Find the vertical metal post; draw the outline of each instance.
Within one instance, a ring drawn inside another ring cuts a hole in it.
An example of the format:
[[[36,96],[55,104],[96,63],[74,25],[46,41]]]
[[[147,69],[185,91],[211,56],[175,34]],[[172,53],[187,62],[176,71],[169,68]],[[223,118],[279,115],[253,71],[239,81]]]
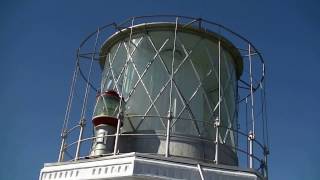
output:
[[[63,126],[62,130],[61,135],[62,140],[60,149],[59,153],[58,162],[59,162],[63,161],[64,157],[64,153],[66,144],[67,134],[68,123],[70,115],[74,93],[74,90],[76,83],[79,70],[78,61],[79,61],[79,57],[77,57],[77,59],[75,63],[75,69],[73,74],[72,81],[70,89],[70,93],[69,94],[67,106],[65,114]],[[78,53],[79,51],[81,49],[78,49]]]
[[[119,134],[120,131],[121,119],[119,115],[118,120],[117,126],[115,139],[114,150],[113,155],[116,155],[118,150],[118,146]]]
[[[123,119],[124,118],[123,113],[123,108],[122,110],[123,102],[123,95],[122,90],[121,88],[121,93],[119,89],[120,97],[118,116],[117,127],[116,129],[115,140],[114,146],[113,155],[116,155],[118,153],[118,149],[120,130],[121,122]],[[129,58],[131,58],[131,53],[130,48],[131,48],[133,27],[135,18],[134,17],[131,19],[130,36],[129,34],[128,51],[128,58],[126,63],[128,62]],[[124,70],[125,74],[126,74],[126,71],[127,65],[125,65]],[[126,81],[126,75],[124,75],[125,76],[124,81]],[[115,84],[116,88],[118,86]],[[116,81],[114,82],[116,83]]]
[[[248,138],[249,144],[249,168],[253,168],[253,145],[254,135],[252,131],[250,131],[249,134]]]
[[[167,123],[166,132],[166,144],[165,157],[167,157],[169,156],[169,152],[170,136],[170,131],[171,121],[173,117],[172,116],[172,97],[173,87],[174,69],[175,56],[176,46],[177,33],[178,23],[178,17],[176,17],[175,26],[174,36],[173,43],[172,58],[171,67],[170,86],[169,103],[168,119]]]
[[[218,119],[216,119],[214,124],[216,132],[215,137],[215,143],[214,141],[215,145],[215,152],[214,163],[217,164],[218,164],[218,159],[219,155],[218,157],[219,145],[219,117],[216,118]]]
[[[214,125],[215,125],[216,134],[215,141],[215,157],[214,161],[217,165],[219,162],[219,131],[221,112],[221,78],[221,42],[219,39],[218,46],[218,91],[219,89],[218,96],[219,96],[218,101],[218,116],[215,121]]]
[[[120,94],[121,92],[120,96],[120,100],[118,110],[119,108],[117,118],[118,119],[117,124],[116,132],[115,136],[115,140],[114,147],[113,155],[116,155],[118,152],[118,144],[120,132],[120,129],[121,123],[123,120],[124,119],[122,105],[123,107],[123,95],[121,90]]]
[[[66,138],[67,136],[65,131],[61,134],[62,140],[61,145],[59,153],[58,162],[62,162],[64,158],[64,154],[65,144]]]
[[[95,54],[96,52],[97,46],[100,30],[99,28],[96,33],[96,37],[95,42],[94,49],[93,53],[94,52],[91,57],[91,61],[89,70],[88,74],[88,78],[86,84],[84,99],[82,106],[80,120],[79,124],[80,128],[79,136],[77,146],[75,157],[75,160],[79,159],[80,147],[82,141],[83,131],[85,125],[85,121],[86,107],[88,99],[88,95],[90,90],[90,82],[92,70],[94,59]]]
[[[267,180],[268,178],[268,161],[267,157],[269,153],[269,151],[267,147],[265,145],[264,150],[264,159],[263,170],[264,176]]]
[[[79,137],[78,136],[77,146],[76,150],[75,159],[74,158],[75,161],[79,159],[80,149],[81,142],[82,140],[83,132],[85,124],[85,119],[81,119],[79,124],[80,128]]]
[[[169,157],[170,139],[170,128],[171,124],[172,116],[171,112],[169,112],[167,124],[166,135],[166,146],[165,157]]]
[[[255,124],[254,109],[254,105],[253,88],[253,79],[252,64],[252,60],[251,55],[252,57],[251,50],[251,46],[249,43],[248,47],[249,53],[248,51],[249,65],[250,83],[250,92],[251,106],[251,110],[252,126],[252,133],[255,134]]]
[[[255,138],[255,125],[254,108],[254,104],[253,87],[253,77],[252,66],[251,49],[251,45],[249,42],[248,47],[248,51],[249,65],[250,83],[250,90],[251,108],[251,115],[252,125],[252,129],[249,133],[248,137],[249,143],[249,168],[253,168],[253,142]]]

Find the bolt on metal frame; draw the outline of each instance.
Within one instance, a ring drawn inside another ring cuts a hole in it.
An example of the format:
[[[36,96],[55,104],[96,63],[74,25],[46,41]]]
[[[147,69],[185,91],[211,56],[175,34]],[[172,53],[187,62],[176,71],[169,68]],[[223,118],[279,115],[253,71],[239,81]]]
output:
[[[177,37],[178,24],[184,27],[192,26],[196,28],[203,29],[215,32],[222,37],[229,38],[229,36],[235,37],[243,43],[239,45],[234,44],[243,55],[243,60],[248,62],[244,68],[244,72],[249,71],[246,79],[239,79],[237,86],[237,92],[241,89],[244,93],[238,93],[238,105],[248,107],[248,98],[250,101],[250,122],[246,117],[245,120],[252,123],[250,127],[245,123],[246,129],[240,129],[229,126],[225,126],[221,124],[221,107],[223,103],[223,91],[221,85],[221,61],[222,51],[220,38],[218,41],[218,73],[214,68],[212,72],[218,80],[218,102],[215,106],[210,103],[205,93],[205,101],[209,107],[210,115],[210,119],[214,117],[214,113],[218,110],[218,115],[213,122],[204,122],[212,125],[215,130],[215,135],[214,139],[203,139],[203,141],[214,141],[215,146],[214,163],[219,164],[219,144],[225,144],[228,133],[239,135],[245,137],[249,146],[248,148],[241,148],[239,144],[232,148],[237,152],[239,157],[242,154],[248,157],[248,168],[259,170],[267,178],[268,174],[267,161],[269,153],[269,148],[265,99],[265,68],[264,61],[260,53],[249,40],[229,29],[219,24],[202,19],[182,16],[162,15],[156,15],[154,16],[143,16],[130,18],[122,23],[113,23],[100,27],[83,41],[77,51],[76,67],[73,76],[61,135],[62,139],[58,161],[65,161],[65,154],[70,156],[69,150],[71,146],[76,146],[75,155],[70,157],[70,159],[76,161],[85,157],[80,156],[81,144],[86,141],[92,141],[96,139],[94,136],[83,138],[85,127],[86,119],[91,118],[86,115],[90,93],[90,88],[97,92],[96,85],[91,82],[94,62],[99,62],[100,57],[97,51],[101,45],[98,41],[101,34],[106,33],[108,37],[115,33],[122,33],[125,29],[130,29],[129,41],[120,43],[112,58],[111,55],[104,57],[110,68],[106,76],[111,75],[114,87],[120,94],[120,99],[125,98],[126,102],[140,83],[151,103],[144,114],[129,117],[142,117],[136,128],[138,128],[145,119],[149,117],[159,117],[163,126],[166,130],[165,134],[158,133],[152,134],[121,134],[120,129],[120,122],[127,116],[123,114],[123,109],[119,108],[116,133],[112,135],[106,135],[103,137],[115,137],[115,141],[113,153],[106,155],[114,155],[118,154],[118,146],[119,136],[164,136],[166,139],[166,150],[164,156],[169,158],[170,137],[177,136],[171,133],[171,129],[178,120],[191,121],[197,127],[196,121],[202,121],[195,117],[190,109],[189,104],[194,97],[203,86],[198,72],[189,57],[193,50],[187,50]],[[163,59],[160,54],[169,40],[165,38],[160,48],[156,48],[155,44],[150,36],[141,37],[137,43],[132,42],[133,30],[135,23],[138,24],[152,22],[164,22],[157,19],[164,19],[175,24],[171,67],[167,67]],[[157,57],[168,74],[169,79],[164,83],[156,97],[152,99],[147,87],[143,82],[143,78]],[[192,68],[199,83],[191,96],[187,99],[181,93],[174,77],[182,65],[189,60]],[[140,42],[145,39],[150,43],[155,52],[153,59],[147,65],[142,73],[139,72],[132,58]],[[85,81],[85,90],[81,112],[80,119],[78,123],[74,125],[70,123],[70,116],[72,109],[74,96],[77,90],[76,85],[79,77]],[[126,71],[130,62],[132,64],[133,70],[137,75],[138,79],[128,96],[124,97],[118,84],[122,76],[127,76]],[[117,78],[112,68],[117,52],[122,44],[126,50],[128,56],[124,65]],[[155,104],[158,99],[168,86],[170,90],[168,116],[161,116]],[[182,109],[176,118],[173,115],[173,105],[172,94],[173,88],[177,89],[177,92],[183,105]],[[262,143],[256,135],[256,123],[257,119],[256,104],[261,104],[262,110],[259,112],[262,120]],[[176,46],[177,41],[182,45],[185,56],[176,69],[173,68],[175,60]],[[87,45],[88,41],[94,37],[93,52],[83,52],[82,48]],[[69,134],[79,128],[79,134],[77,139],[68,144],[67,141]],[[90,67],[86,76],[84,70],[80,63],[90,59]],[[255,94],[260,92],[261,96],[259,102],[255,101]],[[180,117],[186,109],[190,118]],[[151,109],[154,109],[157,115],[153,116],[148,114]],[[262,150],[262,156],[255,153],[256,149]],[[219,132],[224,128],[225,134],[223,138]],[[106,82],[102,82],[101,89],[104,88]],[[243,45],[247,45],[248,49],[242,49]],[[258,162],[260,165],[255,166],[253,162]],[[254,67],[258,63],[262,67]],[[221,33],[225,32],[228,36]],[[201,172],[200,165],[198,170]],[[259,70],[254,72],[255,68]],[[228,111],[228,116],[231,116]]]

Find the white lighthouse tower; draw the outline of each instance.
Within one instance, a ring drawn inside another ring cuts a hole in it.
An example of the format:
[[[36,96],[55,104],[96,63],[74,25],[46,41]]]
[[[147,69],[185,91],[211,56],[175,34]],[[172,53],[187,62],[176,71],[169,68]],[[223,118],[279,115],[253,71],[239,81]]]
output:
[[[125,180],[142,179],[241,180],[261,180],[268,179],[268,170],[267,166],[268,144],[267,123],[265,105],[264,62],[260,53],[246,38],[221,25],[203,19],[179,16],[162,15],[154,16],[133,17],[121,23],[112,23],[99,28],[88,36],[81,44],[77,52],[77,59],[62,131],[61,135],[62,139],[58,162],[45,164],[40,174],[39,180],[58,180],[121,179]]]

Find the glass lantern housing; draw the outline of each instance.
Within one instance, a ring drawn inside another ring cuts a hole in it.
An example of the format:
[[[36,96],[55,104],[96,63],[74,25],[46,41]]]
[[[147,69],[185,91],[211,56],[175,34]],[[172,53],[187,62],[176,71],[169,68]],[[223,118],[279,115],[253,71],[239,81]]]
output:
[[[94,111],[92,121],[95,127],[101,124],[107,124],[111,126],[116,127],[118,122],[118,116],[120,104],[120,98],[117,92],[110,90],[109,90],[102,93],[97,96],[97,100]]]
[[[171,118],[170,127],[170,142],[171,146],[169,150],[171,155],[200,159],[213,160],[213,153],[206,150],[212,148],[215,135],[214,123],[218,116],[218,107],[220,102],[220,125],[226,127],[219,130],[219,137],[220,143],[225,145],[225,149],[221,148],[222,154],[226,152],[225,164],[237,164],[235,149],[229,147],[235,147],[235,135],[227,128],[235,128],[237,116],[237,80],[242,72],[242,59],[235,47],[224,38],[216,34],[189,27],[180,31],[178,26],[175,34],[175,24],[167,23],[151,23],[136,26],[119,32],[110,37],[104,44],[100,53],[100,63],[103,70],[101,89],[105,91],[112,85],[112,89],[120,94],[124,100],[123,112],[124,116],[121,133],[128,136],[121,136],[119,143],[119,152],[142,152],[164,154],[165,138],[169,117]],[[219,54],[219,39],[221,43],[220,52],[221,84],[220,89],[218,80]],[[129,136],[133,134],[147,134],[151,136]],[[155,144],[151,147],[145,147],[148,143]],[[219,103],[219,88],[221,93],[221,100]],[[127,145],[129,141],[135,146]]]

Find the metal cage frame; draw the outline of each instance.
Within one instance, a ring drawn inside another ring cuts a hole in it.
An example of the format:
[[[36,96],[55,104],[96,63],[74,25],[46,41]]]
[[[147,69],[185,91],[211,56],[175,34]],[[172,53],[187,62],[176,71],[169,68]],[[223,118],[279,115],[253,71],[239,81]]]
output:
[[[174,32],[176,33],[178,25],[185,27],[191,26],[196,29],[217,34],[221,38],[218,42],[219,48],[219,69],[218,73],[219,85],[219,102],[216,106],[219,116],[214,122],[203,122],[211,124],[216,130],[216,134],[214,139],[202,139],[200,140],[214,142],[215,146],[215,160],[212,162],[219,165],[218,152],[219,145],[223,144],[227,146],[219,137],[219,130],[223,129],[227,132],[231,132],[237,135],[237,141],[242,138],[247,142],[237,142],[236,147],[229,147],[236,151],[239,156],[244,156],[248,168],[254,169],[262,174],[266,179],[268,176],[268,168],[267,163],[269,152],[268,127],[266,109],[265,74],[265,67],[264,60],[261,54],[253,44],[247,39],[223,25],[200,18],[196,18],[184,16],[168,15],[154,15],[150,16],[144,16],[132,17],[120,23],[111,23],[100,27],[84,39],[77,50],[75,68],[73,76],[61,134],[62,139],[59,154],[58,162],[65,161],[65,155],[69,156],[70,160],[75,161],[88,157],[80,155],[81,143],[88,141],[92,141],[97,138],[93,135],[85,138],[83,136],[86,124],[88,104],[90,91],[100,92],[92,80],[92,73],[94,73],[94,63],[100,63],[101,56],[100,53],[99,39],[102,35],[106,39],[116,33],[122,33],[129,30],[129,43],[131,43],[132,31],[134,25],[145,23],[162,22],[167,22],[174,23],[176,27]],[[221,88],[220,69],[221,53],[220,55],[221,41],[229,40],[240,53],[244,62],[243,67],[243,71],[246,75],[239,78],[237,82],[237,89],[238,97],[237,102],[242,108],[237,107],[237,114],[243,111],[244,119],[238,117],[236,121],[244,121],[244,123],[236,122],[238,126],[245,124],[244,127],[237,127],[224,126],[220,124]],[[119,118],[116,133],[111,135],[105,135],[105,137],[111,136],[115,137],[114,152],[106,155],[117,155],[118,141],[120,136],[161,136],[166,138],[167,145],[166,150],[165,157],[170,156],[169,150],[170,137],[177,136],[170,134],[170,130],[173,116],[170,113],[166,116],[154,116],[162,119],[167,120],[166,133],[142,134],[120,134],[120,119],[126,116],[119,111]],[[84,83],[84,94],[81,102],[80,115],[80,119],[74,119],[70,121],[74,98],[77,96],[77,80],[82,79]],[[91,52],[83,51],[91,40],[94,44]],[[70,134],[79,131],[77,138],[68,143]],[[82,63],[84,61],[90,62],[84,71]],[[258,136],[257,126],[258,122],[261,126],[260,136]],[[193,121],[196,119],[190,118],[181,118],[178,120]],[[69,149],[75,146],[74,155],[70,154]],[[135,115],[144,118],[149,115],[145,114],[143,115]],[[173,74],[169,83],[173,82]],[[186,136],[181,136],[184,138],[193,138]],[[155,49],[158,55],[160,50]],[[184,108],[188,108],[186,104]]]

